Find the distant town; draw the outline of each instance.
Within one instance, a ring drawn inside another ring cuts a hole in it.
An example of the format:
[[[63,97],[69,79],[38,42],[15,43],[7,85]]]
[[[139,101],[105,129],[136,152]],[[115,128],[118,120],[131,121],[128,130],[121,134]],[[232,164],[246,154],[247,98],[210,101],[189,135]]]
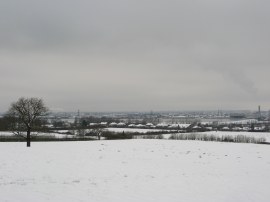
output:
[[[270,111],[261,110],[259,105],[257,111],[224,111],[220,110],[212,111],[194,111],[172,112],[156,112],[152,111],[148,112],[104,112],[100,113],[80,112],[80,109],[76,112],[53,112],[46,116],[47,121],[46,126],[52,129],[66,129],[73,127],[93,128],[97,127],[110,128],[130,128],[153,129],[159,129],[176,130],[179,132],[193,132],[216,131],[249,131],[268,132],[270,127]]]

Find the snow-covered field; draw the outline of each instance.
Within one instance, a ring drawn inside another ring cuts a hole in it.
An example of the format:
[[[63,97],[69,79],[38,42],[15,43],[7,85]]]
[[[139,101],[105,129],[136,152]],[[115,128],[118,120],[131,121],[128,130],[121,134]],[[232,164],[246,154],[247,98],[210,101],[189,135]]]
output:
[[[154,129],[147,129],[131,128],[107,128],[104,130],[107,130],[113,132],[120,132],[120,133],[124,131],[125,132],[135,132],[142,133],[153,132],[166,131],[168,130]]]
[[[188,202],[204,202],[208,201],[219,202],[234,202],[245,201],[268,202],[270,197],[270,147],[266,145],[230,143],[191,141],[159,140],[136,140],[97,141],[81,142],[33,142],[31,148],[26,148],[24,143],[0,143],[1,152],[0,159],[0,201],[20,202],[39,201],[37,202],[50,201],[57,202],[61,201],[70,202],[76,201],[107,202],[177,202],[181,201]]]

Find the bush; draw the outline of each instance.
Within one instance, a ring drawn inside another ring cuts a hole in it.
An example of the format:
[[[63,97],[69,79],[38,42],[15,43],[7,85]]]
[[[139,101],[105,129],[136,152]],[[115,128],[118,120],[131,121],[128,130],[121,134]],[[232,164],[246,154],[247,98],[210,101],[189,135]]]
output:
[[[239,135],[236,136],[224,135],[220,137],[219,136],[211,135],[196,133],[185,133],[181,134],[172,134],[169,139],[176,140],[191,140],[208,141],[227,142],[247,143],[254,143],[258,144],[263,143],[267,140],[264,138],[257,138],[249,136]]]
[[[118,133],[109,131],[105,131],[102,133],[102,137],[103,137],[108,140],[121,139],[132,139],[133,135],[130,133]]]
[[[44,135],[40,136],[35,136],[31,138],[31,141],[35,142],[39,142],[56,141],[80,141],[95,140],[94,138],[84,137],[67,137],[69,136],[63,137],[58,137],[47,135]],[[12,135],[14,136],[0,136],[0,142],[25,142],[26,140],[25,138],[18,136]]]
[[[161,134],[157,135],[135,135],[134,134],[133,139],[164,139],[164,136]]]

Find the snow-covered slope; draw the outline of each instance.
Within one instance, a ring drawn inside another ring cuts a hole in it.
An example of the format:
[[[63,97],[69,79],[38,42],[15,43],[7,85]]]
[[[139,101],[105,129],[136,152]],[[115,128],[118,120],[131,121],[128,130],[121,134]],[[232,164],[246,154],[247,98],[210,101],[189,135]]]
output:
[[[119,140],[113,141],[69,142],[33,142],[31,148],[26,148],[24,143],[0,143],[1,152],[0,159],[0,201],[21,202],[37,201],[41,202],[45,201],[56,202],[62,201],[69,202],[73,201],[110,202],[177,202],[181,201],[190,202],[200,202],[204,201],[223,202],[255,201],[268,202],[270,197],[270,147],[266,145],[208,142],[161,140]]]

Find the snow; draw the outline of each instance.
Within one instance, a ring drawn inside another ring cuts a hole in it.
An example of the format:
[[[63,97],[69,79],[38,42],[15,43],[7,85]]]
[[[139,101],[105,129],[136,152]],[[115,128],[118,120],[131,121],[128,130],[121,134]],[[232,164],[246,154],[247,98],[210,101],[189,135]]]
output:
[[[170,140],[116,140],[110,141],[68,142],[33,142],[31,148],[26,148],[25,143],[0,143],[1,152],[0,159],[0,191],[1,201],[18,202],[38,201],[42,202],[46,201],[55,202],[63,201],[68,202],[86,201],[97,202],[140,202],[144,201],[151,202],[177,202],[181,201],[190,202],[203,202],[207,201],[224,202],[237,202],[242,201],[249,202],[253,201],[268,202],[270,195],[269,189],[270,183],[270,150],[268,145],[229,143],[207,142]]]
[[[0,131],[0,136],[10,136],[14,135],[14,133],[9,131]]]
[[[107,128],[104,130],[107,130],[113,132],[119,132],[119,133],[124,131],[125,132],[136,132],[141,133],[154,132],[163,131],[165,130],[157,129],[150,129],[134,128]]]

